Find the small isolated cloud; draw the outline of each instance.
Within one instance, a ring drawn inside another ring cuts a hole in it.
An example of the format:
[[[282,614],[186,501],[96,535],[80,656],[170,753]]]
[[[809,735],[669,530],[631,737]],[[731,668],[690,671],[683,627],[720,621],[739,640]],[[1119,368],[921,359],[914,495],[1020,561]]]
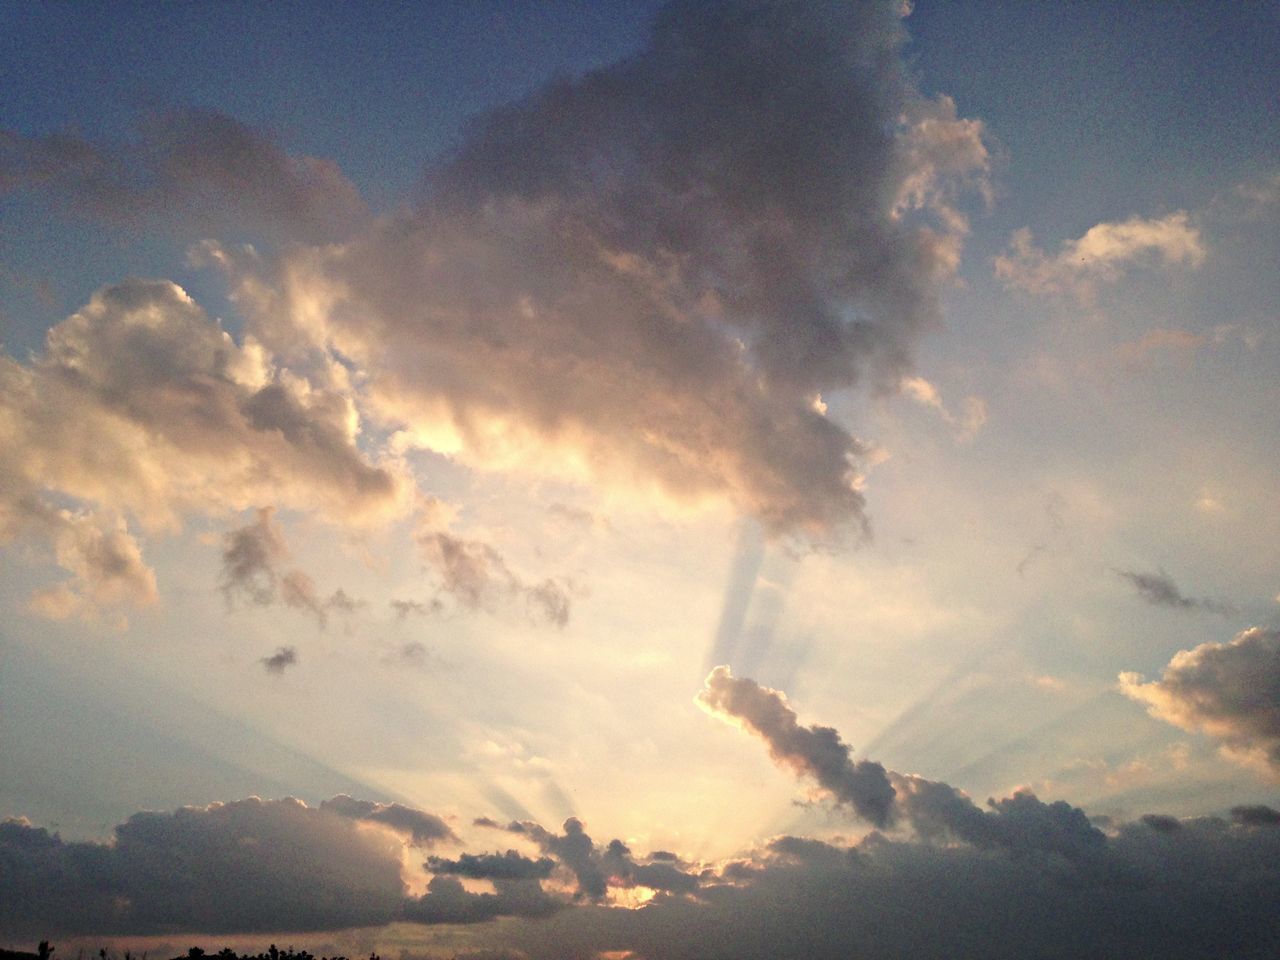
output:
[[[503,556],[489,544],[479,540],[461,538],[446,531],[432,528],[429,517],[417,536],[423,560],[439,579],[442,589],[464,607],[471,610],[493,610],[505,603],[522,601],[533,620],[561,628],[567,626],[572,611],[569,584],[559,579],[549,578],[537,583],[528,582],[511,570]],[[422,604],[395,605],[401,601],[393,601],[393,606],[401,617],[414,613],[427,613]]]
[[[956,441],[962,443],[972,440],[987,421],[988,415],[986,402],[979,397],[969,396],[963,402],[963,412],[957,415],[946,407],[936,386],[922,377],[908,377],[900,381],[899,388],[901,392],[920,405],[936,411],[943,421],[953,428]]]
[[[1183,266],[1193,269],[1205,262],[1206,250],[1199,230],[1185,211],[1179,211],[1158,219],[1131,218],[1121,222],[1100,223],[1075,240],[1065,241],[1056,255],[1049,255],[1036,245],[1030,230],[1024,228],[1014,233],[1007,252],[994,259],[995,273],[1006,285],[1039,295],[1071,296],[1083,303],[1090,303],[1099,283],[1114,283],[1129,269],[1140,266],[1168,268]]]
[[[781,692],[761,686],[749,678],[734,678],[727,666],[716,666],[709,675],[695,702],[711,715],[740,724],[763,739],[774,760],[802,774],[811,776],[840,803],[847,804],[860,816],[878,826],[885,826],[893,819],[894,790],[882,765],[871,761],[852,761],[850,746],[842,741],[834,728],[816,725],[802,726]]]
[[[1175,655],[1159,680],[1144,682],[1141,675],[1127,671],[1119,677],[1121,691],[1134,700],[1146,704],[1151,715],[1188,731],[1203,732],[1221,742],[1224,756],[1274,774],[1280,774],[1280,631],[1255,627],[1243,631],[1226,644],[1209,642]]]
[[[350,615],[362,604],[339,588],[326,598],[320,594],[313,579],[301,569],[281,569],[289,554],[282,529],[274,517],[274,508],[258,508],[253,522],[224,534],[220,587],[230,607],[236,599],[244,599],[261,606],[281,602],[287,607],[311,613],[322,627],[326,625],[330,610]]]
[[[295,665],[298,661],[297,649],[292,646],[282,646],[273,654],[260,660],[267,672],[280,675],[289,667]]]
[[[1115,570],[1116,574],[1131,585],[1140,598],[1151,605],[1184,610],[1202,610],[1223,615],[1232,615],[1235,611],[1230,605],[1210,598],[1195,598],[1184,595],[1170,576],[1163,569],[1153,573],[1128,570]]]

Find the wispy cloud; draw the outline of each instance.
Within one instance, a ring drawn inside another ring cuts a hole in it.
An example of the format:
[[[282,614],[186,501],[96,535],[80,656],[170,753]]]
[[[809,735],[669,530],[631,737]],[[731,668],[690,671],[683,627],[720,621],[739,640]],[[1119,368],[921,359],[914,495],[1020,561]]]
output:
[[[956,441],[962,443],[972,440],[986,423],[988,416],[987,404],[980,397],[967,396],[963,402],[963,413],[955,414],[946,407],[936,386],[922,377],[905,377],[899,384],[901,392],[920,405],[936,411],[943,421],[953,428]]]
[[[1140,598],[1152,605],[1185,610],[1202,610],[1229,616],[1235,613],[1235,609],[1230,605],[1221,601],[1208,598],[1195,598],[1184,595],[1170,576],[1162,569],[1154,573],[1118,569],[1115,574],[1130,583]]]
[[[1068,295],[1085,304],[1091,303],[1098,284],[1116,282],[1127,270],[1140,266],[1170,268],[1175,267],[1198,268],[1206,258],[1206,247],[1200,232],[1187,212],[1179,211],[1158,219],[1148,219],[1136,216],[1124,221],[1098,223],[1078,239],[1064,241],[1057,254],[1047,254],[1036,245],[1030,230],[1023,228],[1013,234],[1008,250],[994,259],[995,274],[1007,285],[1038,295]]]
[[[322,628],[326,625],[330,611],[350,614],[362,604],[340,588],[326,597],[322,596],[312,578],[300,569],[284,569],[289,553],[281,526],[274,518],[274,508],[258,508],[253,522],[225,533],[220,586],[229,607],[239,598],[263,606],[279,602],[288,607],[311,613]]]

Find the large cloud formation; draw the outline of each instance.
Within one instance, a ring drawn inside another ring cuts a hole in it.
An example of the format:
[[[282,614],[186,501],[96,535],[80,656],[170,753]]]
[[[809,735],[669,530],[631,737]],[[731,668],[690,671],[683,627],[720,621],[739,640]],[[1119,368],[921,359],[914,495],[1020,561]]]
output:
[[[417,826],[428,824],[426,843],[447,842],[438,819],[420,811],[340,797],[312,809],[294,800],[251,800],[130,817],[111,844],[68,843],[22,820],[0,822],[0,933],[15,938],[78,933],[226,933],[274,930],[322,930],[403,922],[474,925],[505,916],[505,922],[480,929],[473,941],[534,958],[594,960],[604,951],[632,951],[645,958],[878,958],[1156,956],[1179,960],[1212,956],[1270,958],[1280,937],[1280,811],[1261,805],[1235,808],[1232,819],[1150,816],[1103,831],[1067,803],[1046,804],[1024,792],[979,810],[951,786],[896,774],[899,801],[915,835],[870,834],[852,846],[784,835],[728,861],[687,869],[670,853],[637,860],[620,840],[598,847],[572,817],[560,835],[531,822],[477,822],[532,841],[546,854],[536,860],[514,851],[427,858],[432,877],[423,896],[408,895],[400,864]],[[645,886],[651,896],[640,910],[619,908],[605,894],[632,886]],[[493,893],[468,889],[463,880],[492,884]]]
[[[1159,680],[1147,682],[1137,673],[1128,672],[1120,675],[1120,688],[1128,696],[1147,705],[1152,715],[1188,731],[1203,732],[1221,741],[1224,753],[1232,758],[1280,776],[1280,631],[1254,627],[1243,631],[1226,644],[1211,642],[1175,654]]]
[[[505,854],[463,853],[455,858],[430,856],[423,865],[433,875],[424,894],[412,897],[405,882],[404,865],[420,849],[461,842],[440,816],[396,803],[381,803],[340,795],[313,807],[291,798],[275,801],[255,798],[164,813],[138,813],[116,828],[113,844],[72,843],[18,818],[0,822],[0,935],[13,936],[60,934],[144,934],[168,931],[243,932],[274,930],[325,930],[409,921],[427,924],[472,924],[504,916],[545,917],[577,901],[602,902],[611,888],[647,887],[652,890],[688,893],[697,889],[699,880],[672,862],[637,859],[619,839],[598,847],[577,820],[567,820],[563,836],[528,821],[507,827],[549,853],[535,860],[510,849]],[[494,893],[469,891],[459,878],[492,883]],[[542,887],[549,878],[557,881],[553,890]]]
[[[660,12],[649,47],[621,63],[563,82],[480,120],[453,157],[429,170],[418,209],[389,218],[347,244],[288,252],[273,268],[229,250],[209,249],[239,279],[238,296],[264,344],[303,359],[307,344],[356,364],[366,379],[368,406],[408,444],[432,448],[486,467],[518,466],[604,480],[685,500],[727,499],[777,531],[821,531],[862,517],[855,470],[860,445],[845,427],[825,416],[820,395],[870,380],[891,389],[901,379],[913,340],[937,321],[939,283],[953,272],[966,224],[954,201],[963,183],[982,183],[988,161],[980,123],[957,118],[952,101],[920,99],[902,69],[900,4],[833,2],[799,4],[677,2]]]
[[[55,932],[143,933],[178,929],[217,932],[292,929],[330,929],[385,922],[396,914],[403,896],[398,842],[386,831],[361,829],[350,819],[291,800],[264,801],[255,798],[202,808],[183,808],[171,813],[137,813],[115,829],[115,844],[66,843],[44,830],[13,819],[0,824],[0,928],[10,934],[44,935]]]

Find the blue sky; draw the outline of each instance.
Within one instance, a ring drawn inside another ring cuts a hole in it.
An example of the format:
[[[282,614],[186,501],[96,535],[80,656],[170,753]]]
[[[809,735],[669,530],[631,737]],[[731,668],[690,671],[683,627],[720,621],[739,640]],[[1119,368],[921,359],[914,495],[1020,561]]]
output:
[[[785,891],[835,889],[863,903],[876,869],[899,871],[864,916],[870,955],[948,955],[946,941],[888,926],[916,881],[966,937],[995,936],[956,904],[1018,889],[1089,942],[1201,957],[1213,941],[1096,921],[1095,897],[1124,900],[1107,869],[1147,876],[1127,912],[1185,898],[1198,919],[1237,883],[1242,943],[1276,934],[1249,859],[1277,843],[1280,528],[1273,507],[1280,460],[1278,5],[901,4],[661,4],[0,5],[0,708],[0,812],[14,869],[0,938],[19,945],[37,933],[184,948],[163,938],[209,929],[254,949],[288,929],[341,949],[659,958],[806,943],[813,956],[837,953],[844,906],[809,916]],[[186,899],[133,885],[137,871],[165,880],[186,857],[209,865]],[[336,913],[292,893],[327,862],[344,863]],[[49,884],[87,858],[104,865],[103,901]],[[222,878],[284,890],[280,902],[240,903]],[[774,918],[778,941],[718,913]],[[1057,869],[1076,871],[1078,897],[1054,894]],[[224,868],[221,858],[249,843],[263,855]]]

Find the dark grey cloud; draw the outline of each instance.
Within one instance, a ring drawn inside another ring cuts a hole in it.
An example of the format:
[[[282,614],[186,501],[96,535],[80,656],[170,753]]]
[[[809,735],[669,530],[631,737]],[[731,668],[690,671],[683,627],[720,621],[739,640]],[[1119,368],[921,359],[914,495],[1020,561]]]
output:
[[[988,163],[980,124],[958,118],[951,100],[921,98],[903,66],[899,4],[817,1],[806,3],[673,3],[659,15],[648,46],[625,61],[550,86],[524,101],[480,118],[454,154],[428,171],[419,208],[385,219],[347,244],[287,254],[278,271],[227,261],[260,338],[283,352],[304,344],[337,352],[362,367],[369,410],[416,442],[482,466],[586,475],[648,495],[654,488],[683,501],[725,500],[760,519],[770,531],[820,533],[863,522],[856,463],[863,448],[849,428],[824,415],[820,394],[868,383],[892,389],[907,368],[913,342],[939,321],[939,290],[955,269],[966,224],[953,199],[964,183],[981,185]],[[313,289],[325,291],[325,310],[295,311],[290,301]]]
[[[1280,827],[1280,811],[1264,805],[1245,805],[1234,807],[1230,810],[1233,821],[1240,825],[1253,826]]]
[[[255,520],[246,526],[227,532],[223,539],[222,568],[220,586],[229,604],[238,596],[259,604],[269,604],[275,600],[278,586],[277,564],[288,554],[279,524],[272,519],[273,508],[258,508]]]
[[[802,726],[782,693],[761,686],[749,678],[734,678],[728,667],[720,666],[713,669],[697,699],[698,704],[711,713],[741,723],[764,740],[773,758],[802,775],[812,776],[839,803],[848,805],[860,816],[881,827],[892,823],[895,792],[883,765],[872,761],[852,761],[850,746],[843,742],[834,728],[817,725]]]
[[[436,842],[454,841],[458,839],[446,822],[438,816],[397,803],[381,803],[373,801],[355,799],[346,795],[339,795],[321,803],[320,809],[351,819],[368,821],[383,824],[409,837],[414,846],[429,846]]]
[[[549,876],[555,865],[555,861],[544,857],[536,860],[522,856],[516,850],[508,850],[503,854],[463,854],[453,860],[437,857],[430,857],[425,865],[432,872],[438,874],[443,873],[479,879],[501,879],[505,880],[528,879],[543,879]]]
[[[298,660],[296,648],[292,646],[282,646],[277,649],[275,653],[260,660],[267,672],[279,675],[284,673],[287,668],[296,664]]]
[[[137,813],[115,829],[114,844],[69,843],[16,820],[0,825],[0,929],[7,935],[155,933],[179,930],[217,932],[333,929],[389,922],[398,914],[403,898],[398,845],[385,834],[360,830],[352,821],[292,800],[266,801],[254,798],[202,808],[185,808],[169,813]]]
[[[502,916],[541,918],[549,916],[565,907],[564,901],[547,894],[536,879],[494,879],[495,893],[471,893],[455,876],[437,875],[428,883],[428,891],[420,898],[406,902],[401,913],[406,920],[429,924],[470,924],[484,922]]]
[[[0,130],[0,192],[38,191],[66,212],[126,226],[161,218],[185,230],[251,226],[284,239],[324,242],[346,236],[368,219],[369,212],[355,187],[331,161],[288,153],[273,137],[217,111],[183,108],[142,119],[135,140],[123,143],[93,142],[71,132],[31,138],[13,130]]]
[[[1235,610],[1228,604],[1208,598],[1193,598],[1184,595],[1170,576],[1162,570],[1155,573],[1147,573],[1129,570],[1116,570],[1117,575],[1130,583],[1141,598],[1152,605],[1176,609],[1193,610],[1198,609],[1230,616]]]
[[[1254,627],[1243,631],[1226,644],[1209,642],[1175,655],[1159,680],[1144,682],[1139,674],[1128,672],[1120,675],[1120,689],[1128,696],[1147,705],[1150,714],[1186,730],[1203,732],[1219,740],[1225,752],[1234,759],[1276,773],[1280,772],[1280,631]]]
[[[484,825],[527,837],[572,872],[577,882],[576,899],[594,903],[603,900],[609,888],[643,886],[659,891],[674,893],[691,893],[698,888],[699,879],[670,861],[637,861],[623,842],[615,838],[603,847],[596,845],[578,818],[570,817],[563,824],[563,834],[555,834],[533,821],[513,821],[504,827],[486,817]]]
[[[1280,918],[1273,907],[1280,892],[1280,831],[1235,826],[1210,818],[1183,822],[1180,830],[1159,831],[1142,824],[1127,825],[1103,840],[1092,858],[1073,859],[1026,850],[894,841],[875,832],[851,848],[804,838],[782,837],[746,859],[726,865],[692,897],[659,897],[639,911],[583,907],[562,912],[536,924],[521,923],[494,932],[493,945],[520,949],[536,960],[585,960],[607,950],[673,960],[715,957],[756,960],[795,956],[816,960],[982,957],[994,960],[1024,960],[1029,957],[1155,957],[1190,960],[1225,955],[1260,958],[1271,956],[1280,937]]]

